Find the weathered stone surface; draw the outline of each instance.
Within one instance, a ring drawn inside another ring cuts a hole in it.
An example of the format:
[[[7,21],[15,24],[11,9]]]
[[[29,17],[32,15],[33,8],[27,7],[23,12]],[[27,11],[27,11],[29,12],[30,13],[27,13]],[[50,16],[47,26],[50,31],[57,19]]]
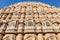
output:
[[[57,39],[60,40],[60,33],[57,34]]]
[[[16,37],[16,40],[23,40],[24,39],[22,34],[18,34]]]
[[[14,4],[10,6],[2,8],[0,8],[0,40],[60,40],[60,8],[54,7],[55,6],[50,6],[50,5],[39,2],[19,2],[21,3]]]
[[[44,36],[42,34],[38,34],[37,37],[38,40],[44,40]]]
[[[0,36],[0,40],[2,40],[3,35],[1,33]]]

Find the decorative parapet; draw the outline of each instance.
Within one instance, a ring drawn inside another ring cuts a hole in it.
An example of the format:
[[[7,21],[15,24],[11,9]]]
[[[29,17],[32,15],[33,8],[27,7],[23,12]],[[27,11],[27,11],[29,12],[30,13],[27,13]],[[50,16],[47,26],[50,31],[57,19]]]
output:
[[[8,7],[0,8],[0,40],[60,40],[60,8],[57,8],[53,6],[50,6],[50,5],[39,2],[19,2],[21,3],[17,3],[9,6]]]
[[[11,33],[9,32],[14,33],[30,33],[28,32],[39,33],[39,32],[46,33],[51,32],[56,33],[60,32],[60,8],[57,8],[53,6],[47,5],[49,4],[44,4],[40,2],[19,2],[21,3],[14,4],[10,6],[6,7],[0,9],[0,24],[1,28],[0,29],[0,33]],[[10,22],[11,22],[11,23],[10,24]],[[9,27],[9,25],[10,25],[10,26]],[[12,27],[12,25],[13,25],[13,26]]]

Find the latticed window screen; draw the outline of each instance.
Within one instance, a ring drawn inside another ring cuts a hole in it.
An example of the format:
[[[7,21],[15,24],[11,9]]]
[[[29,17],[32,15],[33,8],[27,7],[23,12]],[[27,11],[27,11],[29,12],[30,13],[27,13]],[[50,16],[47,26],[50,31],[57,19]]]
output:
[[[16,26],[16,22],[14,21],[13,21],[9,23],[10,28],[11,26],[15,27]]]
[[[46,22],[46,26],[50,26],[50,23],[48,22]]]
[[[45,24],[44,22],[45,27],[49,27],[50,25],[50,23],[46,21]]]
[[[28,22],[28,26],[33,26],[33,22]]]

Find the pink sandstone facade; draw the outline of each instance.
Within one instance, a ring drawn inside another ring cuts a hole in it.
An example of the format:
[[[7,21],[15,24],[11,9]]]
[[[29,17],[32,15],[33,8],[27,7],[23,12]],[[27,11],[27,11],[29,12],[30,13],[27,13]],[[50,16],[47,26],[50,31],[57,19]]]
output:
[[[21,3],[17,3],[9,6],[8,7],[0,8],[0,40],[60,40],[60,8],[57,8],[53,6],[50,6],[50,5],[39,2],[19,2]]]

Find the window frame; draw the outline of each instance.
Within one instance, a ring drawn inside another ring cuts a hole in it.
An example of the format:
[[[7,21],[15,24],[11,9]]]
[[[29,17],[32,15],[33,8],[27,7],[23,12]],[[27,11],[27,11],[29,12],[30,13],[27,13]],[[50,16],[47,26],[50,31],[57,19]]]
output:
[[[27,20],[25,24],[27,27],[32,27],[30,26],[28,26],[28,22],[31,22],[33,25],[32,26],[34,26],[34,22],[33,20]]]

